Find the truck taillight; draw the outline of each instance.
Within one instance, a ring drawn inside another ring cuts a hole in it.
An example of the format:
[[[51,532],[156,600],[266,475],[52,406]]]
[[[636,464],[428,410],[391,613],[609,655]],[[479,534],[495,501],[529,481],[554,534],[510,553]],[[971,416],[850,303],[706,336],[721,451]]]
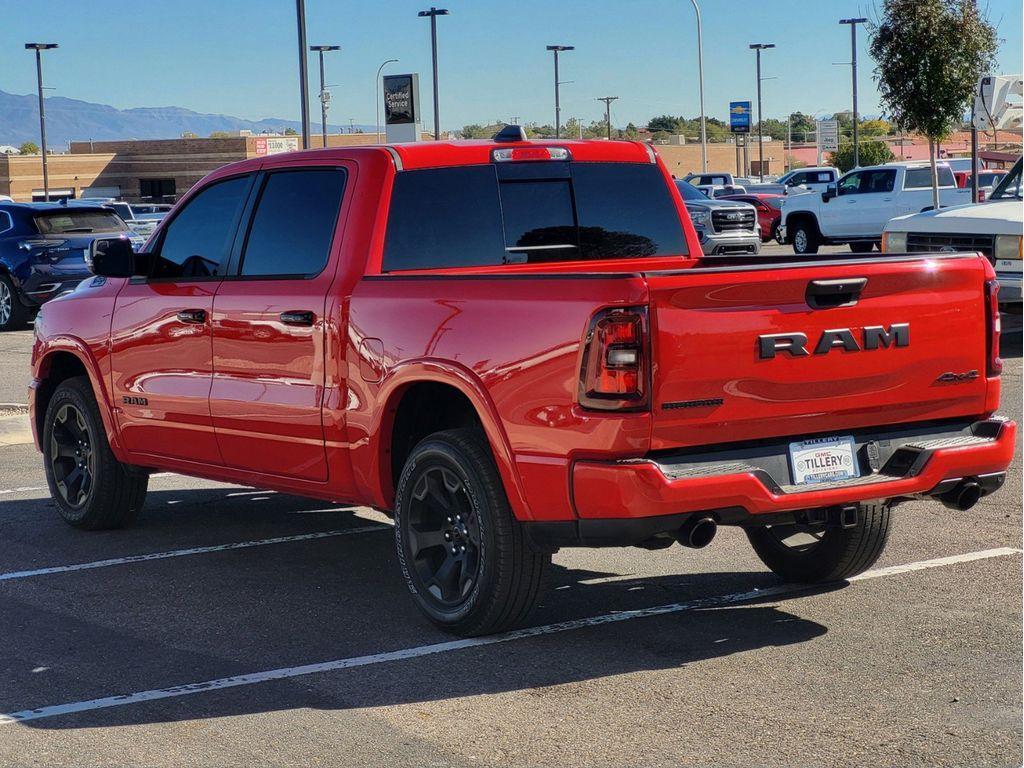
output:
[[[647,309],[637,308],[604,310],[593,316],[587,333],[580,378],[579,401],[583,407],[604,410],[635,410],[647,408],[648,402],[650,366],[647,333]]]
[[[1001,322],[998,300],[999,280],[990,280],[985,283],[987,300],[986,309],[988,330],[987,335],[987,347],[988,351],[987,374],[991,376],[999,376],[1003,368],[1003,363],[999,355],[1000,350]]]

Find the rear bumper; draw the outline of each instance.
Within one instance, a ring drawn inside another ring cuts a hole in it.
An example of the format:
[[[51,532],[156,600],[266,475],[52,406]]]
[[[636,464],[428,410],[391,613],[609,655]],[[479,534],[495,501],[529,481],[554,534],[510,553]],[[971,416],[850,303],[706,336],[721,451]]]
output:
[[[788,442],[729,448],[711,453],[692,453],[616,462],[579,461],[573,465],[571,483],[578,520],[549,524],[551,531],[537,530],[535,537],[566,545],[574,536],[578,545],[631,544],[665,531],[676,530],[687,515],[697,512],[710,513],[723,523],[742,524],[752,518],[801,510],[837,507],[866,501],[935,496],[950,489],[951,481],[967,478],[977,479],[986,494],[999,488],[1013,457],[1016,423],[997,417],[979,422],[865,431],[854,435],[864,475],[851,480],[808,486],[788,485]]]

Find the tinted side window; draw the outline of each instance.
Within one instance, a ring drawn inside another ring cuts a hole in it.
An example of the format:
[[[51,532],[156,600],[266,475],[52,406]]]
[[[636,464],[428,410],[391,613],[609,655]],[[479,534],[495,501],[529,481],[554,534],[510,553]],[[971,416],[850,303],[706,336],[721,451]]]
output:
[[[304,169],[292,171],[274,171],[266,176],[254,213],[242,257],[240,274],[244,276],[312,276],[322,271],[327,262],[345,185],[345,172],[338,169]]]
[[[794,176],[787,181],[787,184],[791,186],[796,186],[808,183],[808,174],[805,172],[795,173]]]
[[[932,184],[930,167],[908,169],[905,176],[904,189],[930,188]],[[956,186],[956,181],[952,170],[947,166],[942,166],[937,168],[938,182],[940,186]]]
[[[396,270],[502,264],[505,254],[497,184],[494,167],[487,165],[408,171],[397,174],[391,199],[383,266],[385,271]]]
[[[861,191],[862,181],[865,177],[864,173],[859,172],[849,174],[839,181],[838,188],[838,194],[843,195],[856,194]]]
[[[153,265],[152,278],[187,278],[206,277],[221,274],[221,266],[225,261],[234,236],[238,218],[251,180],[251,176],[243,176],[216,183],[199,192],[181,211],[167,227]]]

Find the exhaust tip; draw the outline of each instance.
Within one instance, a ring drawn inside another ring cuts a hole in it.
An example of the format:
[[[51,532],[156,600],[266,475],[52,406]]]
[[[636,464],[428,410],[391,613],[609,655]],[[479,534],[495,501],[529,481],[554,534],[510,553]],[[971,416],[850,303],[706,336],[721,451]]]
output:
[[[677,541],[684,546],[697,549],[705,547],[711,543],[717,532],[717,524],[711,516],[701,516],[699,517],[692,517],[681,527],[676,536]]]
[[[946,506],[959,511],[966,511],[974,507],[980,499],[982,495],[982,488],[979,482],[968,480],[962,482],[952,489],[944,494],[940,497],[942,501]]]

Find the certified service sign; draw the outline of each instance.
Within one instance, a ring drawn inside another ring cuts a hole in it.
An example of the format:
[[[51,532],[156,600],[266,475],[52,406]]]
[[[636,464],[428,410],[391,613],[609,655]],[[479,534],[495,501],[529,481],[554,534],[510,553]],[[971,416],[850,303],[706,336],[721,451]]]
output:
[[[414,74],[388,75],[383,77],[383,87],[386,125],[399,125],[414,124],[420,122],[418,98],[418,77],[415,73]]]

